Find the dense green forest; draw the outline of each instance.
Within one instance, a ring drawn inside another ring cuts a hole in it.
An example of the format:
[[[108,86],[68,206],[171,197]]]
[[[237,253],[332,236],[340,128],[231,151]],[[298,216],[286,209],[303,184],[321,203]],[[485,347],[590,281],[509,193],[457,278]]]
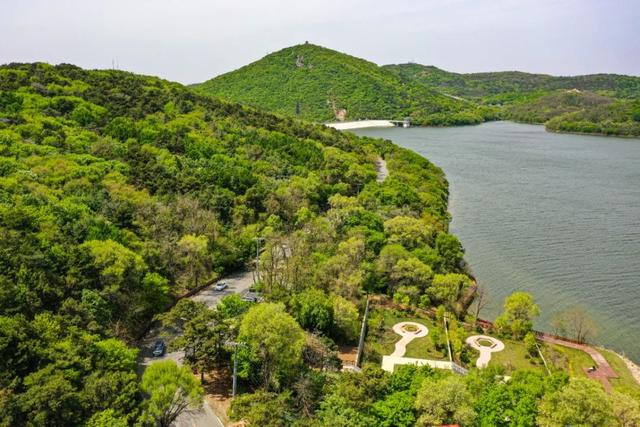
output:
[[[237,70],[194,86],[200,92],[255,106],[279,113],[319,122],[334,121],[338,117],[348,120],[384,118],[400,120],[408,116],[418,125],[444,125],[475,124],[495,117],[494,107],[481,106],[443,94],[426,86],[401,81],[396,75],[368,61],[308,43],[283,49]]]
[[[151,410],[135,374],[136,349],[129,348],[154,314],[162,312],[176,296],[224,272],[242,267],[255,250],[255,237],[264,236],[267,254],[285,239],[291,243],[296,284],[283,280],[284,271],[272,272],[268,285],[280,301],[311,286],[332,295],[348,310],[353,310],[365,290],[391,292],[391,286],[413,286],[421,296],[427,289],[415,285],[413,266],[430,275],[459,273],[462,251],[458,240],[447,233],[447,185],[441,170],[417,155],[386,142],[365,139],[200,96],[178,84],[117,71],[86,71],[71,65],[19,64],[0,67],[0,251],[0,353],[4,364],[0,378],[0,417],[2,425],[79,425],[108,409],[131,423]],[[377,184],[374,162],[380,155],[386,157],[393,177]],[[405,242],[403,229],[420,227],[420,234]],[[393,283],[384,281],[392,273]]]
[[[397,75],[404,82],[421,84],[464,99],[488,106],[500,106],[500,118],[523,122],[545,124],[548,130],[555,131],[602,134],[624,136],[640,136],[640,77],[609,74],[600,74],[570,77],[559,77],[547,75],[518,72],[503,72],[460,74],[445,71],[435,67],[416,64],[401,64],[382,67]]]
[[[463,327],[455,326],[456,318],[469,320],[462,303],[474,284],[463,263],[464,252],[456,237],[448,233],[447,183],[441,170],[426,159],[386,141],[364,138],[204,96],[176,83],[114,70],[87,71],[71,65],[52,66],[39,63],[0,66],[0,359],[0,426],[168,426],[181,410],[202,405],[204,373],[232,365],[231,341],[242,343],[237,352],[243,393],[233,401],[230,416],[256,426],[427,426],[453,422],[469,425],[544,425],[639,425],[640,404],[634,391],[606,394],[597,383],[556,372],[551,375],[516,370],[506,382],[503,370],[473,371],[466,377],[427,368],[404,367],[391,374],[381,370],[378,363],[366,363],[362,372],[341,372],[336,345],[356,343],[365,295],[381,294],[401,305],[450,314],[456,357],[462,346]],[[266,301],[255,305],[231,294],[214,309],[186,298],[171,306],[185,292],[247,265],[256,253],[256,241],[261,241],[258,287]],[[185,350],[185,367],[168,360],[152,364],[140,375],[137,343],[154,316],[166,330],[181,330],[171,347]],[[500,333],[527,342],[537,308],[527,295],[513,295],[497,323]],[[383,157],[391,175],[381,183],[376,180],[375,161]]]

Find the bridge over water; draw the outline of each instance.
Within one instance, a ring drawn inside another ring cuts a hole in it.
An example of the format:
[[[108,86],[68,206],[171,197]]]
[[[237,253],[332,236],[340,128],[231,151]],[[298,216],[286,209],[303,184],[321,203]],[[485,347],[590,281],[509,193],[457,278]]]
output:
[[[325,123],[326,126],[334,128],[340,130],[344,130],[364,128],[381,127],[402,127],[407,128],[411,126],[411,121],[409,117],[402,120],[363,120],[343,122],[339,122]]]

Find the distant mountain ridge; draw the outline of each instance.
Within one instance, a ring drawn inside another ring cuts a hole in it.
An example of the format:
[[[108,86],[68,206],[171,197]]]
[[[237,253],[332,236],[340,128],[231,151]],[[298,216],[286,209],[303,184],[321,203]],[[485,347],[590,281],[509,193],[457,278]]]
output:
[[[475,98],[480,98],[514,91],[531,92],[540,90],[577,89],[583,91],[608,91],[610,95],[621,98],[640,98],[640,77],[615,74],[597,74],[573,76],[557,76],[516,71],[485,72],[475,73],[456,73],[443,70],[434,66],[411,63],[385,65],[381,67],[390,71],[398,76],[402,81],[411,82],[418,82],[427,86],[438,87],[456,95]]]

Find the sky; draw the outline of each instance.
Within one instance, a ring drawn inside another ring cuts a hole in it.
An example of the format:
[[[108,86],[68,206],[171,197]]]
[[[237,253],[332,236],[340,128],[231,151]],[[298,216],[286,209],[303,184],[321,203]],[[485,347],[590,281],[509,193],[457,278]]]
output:
[[[573,75],[605,72],[640,75],[640,0],[280,0],[0,0],[0,63],[42,61],[52,63],[72,63],[85,68],[116,68],[186,83],[200,82],[240,67],[282,48],[307,41],[370,60],[379,64],[413,62],[436,66],[450,71],[465,72],[516,70],[561,75]]]

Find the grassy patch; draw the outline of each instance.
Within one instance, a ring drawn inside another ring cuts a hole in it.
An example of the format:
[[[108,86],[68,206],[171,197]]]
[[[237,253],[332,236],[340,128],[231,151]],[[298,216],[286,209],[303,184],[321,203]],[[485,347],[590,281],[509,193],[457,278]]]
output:
[[[630,388],[640,390],[640,385],[635,380],[623,360],[614,353],[608,350],[598,349],[598,350],[605,358],[610,365],[616,372],[620,378],[610,379],[610,381],[614,389],[623,389]]]
[[[492,366],[503,366],[506,370],[509,373],[517,369],[536,370],[541,370],[546,372],[542,361],[538,358],[531,358],[528,353],[524,344],[521,342],[509,339],[502,338],[498,338],[504,343],[505,347],[503,351],[492,353],[492,357],[489,363]],[[476,356],[473,361],[473,366],[475,366],[475,361],[480,354],[476,352]]]
[[[487,347],[491,347],[493,346],[493,342],[487,339],[478,339],[477,342],[480,346]]]
[[[429,335],[412,340],[407,346],[407,351],[404,357],[445,360],[447,357],[446,353],[441,352],[436,349],[430,336],[434,330],[438,330],[444,335],[442,328],[437,327],[432,320],[426,317],[417,317],[393,310],[383,309],[374,309],[370,314],[369,331],[365,345],[365,355],[368,360],[374,361],[381,360],[382,356],[392,354],[395,348],[395,343],[402,338],[391,329],[396,324],[402,322],[415,322],[425,325],[429,330]]]
[[[572,377],[587,377],[584,369],[593,366],[595,363],[589,354],[581,350],[566,347],[558,345],[547,345],[547,361],[557,369],[565,371]]]

